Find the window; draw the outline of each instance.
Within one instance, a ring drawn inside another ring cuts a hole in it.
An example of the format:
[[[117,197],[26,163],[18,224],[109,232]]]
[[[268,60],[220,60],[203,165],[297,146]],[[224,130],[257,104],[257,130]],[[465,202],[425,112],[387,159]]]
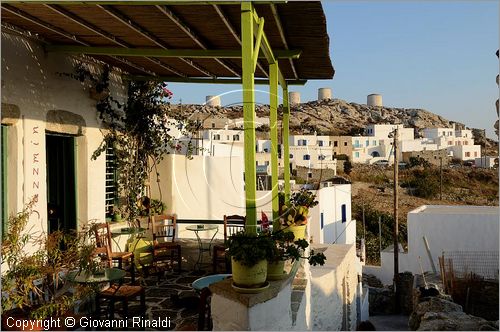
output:
[[[214,128],[216,127],[215,123],[211,123],[211,127]]]
[[[303,139],[299,140],[298,141],[298,145],[301,146],[306,146],[307,144],[307,140]]]
[[[464,145],[468,145],[468,141],[464,141],[463,144]]]
[[[367,148],[369,145],[369,140],[366,140],[365,145]]]
[[[105,157],[106,161],[105,176],[105,205],[106,217],[113,217],[113,209],[118,200],[118,196],[116,162],[116,157],[113,148],[107,146]]]
[[[318,160],[325,160],[325,156],[323,155],[318,155]]]
[[[230,136],[228,135],[227,134],[227,139],[225,140],[229,141],[230,140]]]
[[[239,135],[233,135],[233,141],[239,141]]]
[[[268,166],[270,164],[269,161],[265,161],[264,164],[264,165]]]
[[[376,146],[377,145],[377,141],[375,140],[373,140],[372,143],[373,146]]]
[[[347,221],[346,204],[342,204],[341,206],[342,222],[343,223],[345,223]]]
[[[338,145],[338,141],[334,141],[334,147],[337,147]]]
[[[332,144],[331,140],[330,142],[329,140],[329,146],[333,145]]]
[[[453,145],[453,142],[452,141],[448,141],[448,145]]]
[[[470,152],[465,152],[465,157],[470,157]]]
[[[477,157],[478,155],[478,153],[476,152],[474,152],[474,157]]]
[[[320,226],[322,230],[324,227],[324,216],[322,211],[320,214]]]
[[[359,148],[360,146],[359,140],[355,140],[354,146],[355,148]]]
[[[310,160],[310,155],[307,154],[303,156],[303,160]]]
[[[348,143],[346,142],[344,142],[344,146],[348,146]]]
[[[360,157],[360,153],[359,152],[355,152],[355,158],[359,158]]]
[[[322,140],[318,140],[318,146],[323,146],[323,141]]]

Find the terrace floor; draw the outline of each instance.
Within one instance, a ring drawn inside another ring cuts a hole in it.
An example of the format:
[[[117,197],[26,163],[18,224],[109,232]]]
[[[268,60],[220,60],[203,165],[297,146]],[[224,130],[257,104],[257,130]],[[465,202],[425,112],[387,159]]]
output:
[[[170,328],[138,328],[137,330],[198,330],[199,299],[198,295],[191,286],[194,280],[213,273],[211,264],[203,267],[203,270],[193,269],[198,256],[198,243],[194,240],[181,240],[183,261],[182,270],[180,273],[173,270],[166,271],[160,279],[156,274],[140,278],[140,284],[146,288],[146,304],[147,306],[146,317],[149,320],[170,318]],[[140,310],[139,301],[129,303],[129,317],[140,316]],[[212,262],[206,253],[204,257],[204,262]],[[121,308],[121,303],[116,303],[116,309],[119,312]],[[122,318],[119,313],[115,314],[115,318]],[[129,330],[135,330],[129,325]],[[220,273],[224,273],[221,268]]]

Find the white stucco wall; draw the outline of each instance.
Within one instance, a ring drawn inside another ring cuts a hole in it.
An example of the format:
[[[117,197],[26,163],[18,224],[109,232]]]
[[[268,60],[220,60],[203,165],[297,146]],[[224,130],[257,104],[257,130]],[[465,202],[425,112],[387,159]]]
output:
[[[243,164],[240,157],[220,157],[194,156],[191,160],[182,155],[172,155],[166,156],[158,166],[158,171],[160,175],[161,198],[157,185],[151,185],[152,196],[165,202],[167,206],[167,213],[176,213],[178,219],[211,220],[222,220],[224,215],[230,215],[234,214],[245,215],[245,197],[243,175]],[[184,227],[179,227],[179,237],[194,237],[193,232],[186,231]],[[199,235],[210,236],[207,231]],[[222,235],[221,229],[218,235]]]
[[[61,110],[73,113],[84,118],[86,125],[81,136],[75,136],[76,152],[77,206],[77,224],[81,225],[93,218],[104,222],[105,216],[105,158],[103,154],[95,161],[90,160],[92,154],[100,144],[102,137],[95,107],[96,101],[89,98],[89,92],[81,83],[71,78],[58,75],[57,73],[73,73],[76,62],[73,58],[59,54],[45,53],[39,43],[14,34],[2,32],[2,103],[14,105],[20,109],[21,119],[14,125],[9,127],[9,161],[12,153],[13,161],[9,163],[8,176],[18,179],[14,182],[9,182],[8,192],[10,193],[8,205],[9,213],[18,212],[33,195],[38,194],[38,201],[35,208],[37,212],[32,217],[28,226],[33,231],[47,231],[47,213],[46,154],[45,137],[47,112],[51,110]],[[114,96],[123,101],[125,91],[118,75],[111,75],[111,88]]]
[[[287,282],[275,297],[248,307],[233,297],[239,296],[234,293],[218,293],[212,289],[211,311],[213,320],[213,330],[294,331],[327,330],[355,330],[357,319],[357,299],[360,295],[357,290],[359,288],[358,277],[361,273],[361,267],[356,256],[355,245],[321,245],[327,258],[325,266],[311,266],[305,264],[303,270],[303,277],[306,281],[306,286],[300,303],[296,313],[296,319],[294,323],[292,317],[291,297],[292,293],[291,280],[285,281]],[[242,295],[251,297],[260,295]]]
[[[355,221],[351,219],[351,184],[338,184],[331,187],[322,188],[316,191],[318,203],[319,204],[310,210],[309,236],[312,236],[315,243],[325,243],[350,244],[355,243],[356,229],[356,225]],[[346,205],[346,221],[342,223],[342,205]],[[323,228],[321,228],[321,214],[323,214]]]
[[[442,251],[499,251],[499,208],[486,206],[422,206],[408,213],[408,253],[399,255],[400,272],[408,271],[421,274],[418,257],[420,256],[424,271],[432,271],[422,236],[426,236],[436,268],[439,274],[439,264],[438,257],[442,255]],[[382,254],[381,267],[376,269],[365,265],[364,272],[375,274],[386,284],[391,282],[393,273],[393,250],[385,250]]]

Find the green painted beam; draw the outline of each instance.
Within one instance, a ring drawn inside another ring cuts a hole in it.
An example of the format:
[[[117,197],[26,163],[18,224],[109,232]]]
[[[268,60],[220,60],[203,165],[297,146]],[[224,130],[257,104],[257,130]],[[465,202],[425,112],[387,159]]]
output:
[[[55,52],[75,54],[104,55],[131,56],[149,56],[153,57],[192,58],[241,58],[242,54],[241,50],[212,50],[190,49],[173,49],[151,48],[136,48],[114,47],[94,47],[67,45],[46,45],[44,49],[48,52]],[[296,50],[274,50],[277,59],[284,59],[289,58],[296,59],[300,57],[302,51]],[[258,58],[266,58],[265,53],[260,53]]]
[[[71,0],[66,1],[62,0],[2,0],[2,3],[15,4],[46,4],[69,5],[186,5],[190,6],[197,5],[240,5],[241,1],[197,1],[189,0],[185,1],[181,0],[174,1],[170,0],[165,1],[159,0],[135,0],[127,1],[97,0],[83,0],[79,1]],[[285,3],[288,1],[271,1],[267,0],[265,1],[258,1],[259,4],[268,4]]]
[[[241,28],[242,50],[243,109],[244,127],[244,144],[245,188],[246,212],[246,232],[249,234],[257,234],[256,188],[255,133],[255,102],[254,79],[254,70],[253,61],[254,43],[253,6],[251,2],[243,2],[241,5]]]
[[[261,42],[262,37],[264,33],[264,18],[260,18],[258,26],[258,29],[256,33],[256,37],[254,49],[253,65],[254,71],[255,73],[255,70],[257,63],[259,57],[258,56],[260,52]]]
[[[290,199],[290,166],[289,137],[289,125],[290,109],[289,100],[288,87],[286,86],[282,86],[283,90],[283,117],[282,121],[283,131],[283,148],[284,172],[284,182],[285,200],[285,204],[288,204]]]
[[[278,100],[278,62],[269,65],[270,85],[269,84],[270,100],[270,124],[271,146],[271,168],[272,190],[272,208],[273,230],[280,230],[279,209],[279,201],[278,178],[279,173],[278,170],[278,124],[277,118]]]
[[[198,78],[162,76],[155,76],[133,75],[124,75],[123,79],[131,81],[157,81],[161,82],[184,83],[207,84],[242,84],[242,79],[232,78]],[[296,85],[301,86],[307,83],[307,80],[286,80],[286,85]],[[270,80],[266,79],[256,79],[253,84],[260,85],[269,85]]]

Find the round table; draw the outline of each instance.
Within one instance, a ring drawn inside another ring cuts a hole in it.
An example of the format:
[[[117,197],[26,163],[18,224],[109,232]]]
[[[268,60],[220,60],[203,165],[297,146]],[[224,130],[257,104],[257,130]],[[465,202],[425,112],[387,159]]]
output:
[[[200,292],[203,288],[207,287],[212,284],[223,280],[228,278],[232,276],[232,274],[214,274],[216,275],[211,275],[199,278],[195,280],[192,284],[192,287],[196,290],[194,291]]]
[[[126,235],[128,237],[126,245],[133,243],[136,238],[140,237],[145,233],[146,229],[141,227],[142,228],[132,227],[121,227],[123,228],[119,228],[113,229],[111,230],[111,234],[113,241],[116,245],[118,249],[118,251],[123,252],[123,251],[120,245],[116,239],[118,237]],[[125,249],[132,252],[134,251],[126,247]]]
[[[105,268],[104,273],[100,274],[89,273],[89,271],[71,271],[68,275],[68,279],[75,282],[84,284],[97,283],[104,283],[119,280],[124,278],[127,273],[123,270],[115,268]]]
[[[192,226],[187,226],[185,230],[194,231],[198,242],[198,246],[199,252],[197,261],[194,266],[196,270],[197,264],[199,271],[203,263],[203,252],[208,252],[211,257],[211,249],[212,243],[218,231],[218,225],[194,225]],[[198,232],[211,231],[215,231],[213,235],[209,241],[208,247],[204,247],[201,239]]]

